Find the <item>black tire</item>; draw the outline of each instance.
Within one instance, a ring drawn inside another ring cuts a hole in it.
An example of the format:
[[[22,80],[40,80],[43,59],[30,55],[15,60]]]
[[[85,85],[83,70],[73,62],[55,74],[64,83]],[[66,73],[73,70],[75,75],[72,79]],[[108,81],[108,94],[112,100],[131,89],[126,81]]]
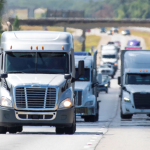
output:
[[[106,92],[107,94],[108,92],[108,88]]]
[[[120,114],[121,118],[122,119],[132,119],[133,114],[132,116],[132,114],[125,115],[122,113],[122,109]]]
[[[0,134],[6,134],[7,130],[7,128],[2,126],[0,126]]]
[[[56,127],[56,134],[64,134],[65,132],[64,128],[62,128]]]
[[[65,131],[64,129],[65,133],[66,134],[74,134],[76,130],[76,118],[74,118],[74,121],[71,127],[65,127]]]
[[[97,101],[97,112],[95,120],[96,121],[100,120],[99,119],[99,103]]]
[[[114,75],[111,76],[113,80],[114,76]]]
[[[14,133],[12,134],[17,133],[17,127],[9,127],[8,130],[9,133]]]
[[[148,117],[150,117],[150,114],[147,114]]]
[[[17,128],[17,132],[22,132],[23,128],[22,126],[18,126]]]
[[[90,118],[91,117],[87,116],[85,117],[84,118],[85,123],[86,122],[90,122]]]

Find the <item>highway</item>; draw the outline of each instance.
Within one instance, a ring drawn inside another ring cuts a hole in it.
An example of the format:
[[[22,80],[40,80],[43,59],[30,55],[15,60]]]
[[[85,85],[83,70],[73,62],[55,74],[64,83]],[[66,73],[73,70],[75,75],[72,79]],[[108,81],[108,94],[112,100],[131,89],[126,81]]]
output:
[[[48,149],[55,150],[81,150],[85,149],[92,150],[131,150],[145,150],[149,149],[150,143],[149,141],[150,137],[149,130],[150,132],[150,118],[145,115],[134,115],[132,120],[121,120],[120,115],[119,90],[119,85],[117,85],[117,78],[120,74],[120,67],[116,74],[114,79],[111,80],[111,87],[108,93],[102,92],[99,95],[99,100],[102,100],[99,104],[100,108],[99,115],[99,121],[94,123],[90,122],[86,123],[79,117],[77,117],[77,129],[75,135],[55,135],[55,128],[47,126],[45,127],[34,127],[28,126],[23,128],[23,133],[11,134],[7,133],[6,135],[0,135],[0,150],[39,150],[43,149],[48,150]],[[126,44],[129,39],[134,39],[137,37],[128,36],[124,36],[116,34],[112,36],[100,35],[106,39],[100,44],[106,44],[110,40],[117,40],[121,41],[122,49],[124,48]],[[145,48],[145,44],[143,40],[142,47]],[[96,32],[95,30],[91,32]]]

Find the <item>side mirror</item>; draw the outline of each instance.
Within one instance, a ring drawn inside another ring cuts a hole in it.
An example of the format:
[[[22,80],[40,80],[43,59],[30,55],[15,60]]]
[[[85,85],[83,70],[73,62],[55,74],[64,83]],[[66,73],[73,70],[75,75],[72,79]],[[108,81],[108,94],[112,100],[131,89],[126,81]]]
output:
[[[71,75],[69,74],[68,76],[68,74],[63,77],[67,80],[71,79]]]
[[[118,77],[118,85],[121,85],[121,77]]]
[[[2,75],[1,73],[1,78],[7,78],[8,76],[8,74],[4,73]]]
[[[82,60],[80,60],[78,64],[78,68],[79,76],[85,75],[84,74],[84,61]]]
[[[99,73],[97,75],[97,81],[100,85],[102,82],[102,75],[103,74]]]

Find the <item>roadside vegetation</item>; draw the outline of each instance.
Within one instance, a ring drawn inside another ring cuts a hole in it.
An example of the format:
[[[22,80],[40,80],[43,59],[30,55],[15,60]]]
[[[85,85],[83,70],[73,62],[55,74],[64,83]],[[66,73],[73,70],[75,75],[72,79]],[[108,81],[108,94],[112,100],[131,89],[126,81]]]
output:
[[[91,50],[91,46],[94,46],[94,48],[97,48],[99,42],[101,38],[99,36],[93,35],[88,35],[86,36],[85,47],[86,47],[85,51],[88,52]],[[74,50],[77,51],[81,51],[82,49],[82,43],[78,42],[80,41],[74,40]]]
[[[114,18],[119,19],[126,18],[130,19],[131,18],[140,18],[144,19],[149,18],[150,14],[150,0],[37,0],[29,0],[31,1],[25,0],[7,0],[8,6],[15,7],[29,7],[34,8],[35,6],[38,8],[50,8],[54,10],[61,10],[59,9],[66,10],[84,10],[85,12],[85,17],[105,18]],[[43,13],[43,17],[45,17],[44,15]]]

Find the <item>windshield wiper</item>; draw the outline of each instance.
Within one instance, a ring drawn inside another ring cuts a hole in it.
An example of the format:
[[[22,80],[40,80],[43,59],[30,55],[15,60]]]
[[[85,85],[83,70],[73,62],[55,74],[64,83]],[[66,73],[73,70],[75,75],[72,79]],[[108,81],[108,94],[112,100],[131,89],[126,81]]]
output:
[[[21,71],[9,71],[11,72],[6,72],[9,73],[25,73]]]

